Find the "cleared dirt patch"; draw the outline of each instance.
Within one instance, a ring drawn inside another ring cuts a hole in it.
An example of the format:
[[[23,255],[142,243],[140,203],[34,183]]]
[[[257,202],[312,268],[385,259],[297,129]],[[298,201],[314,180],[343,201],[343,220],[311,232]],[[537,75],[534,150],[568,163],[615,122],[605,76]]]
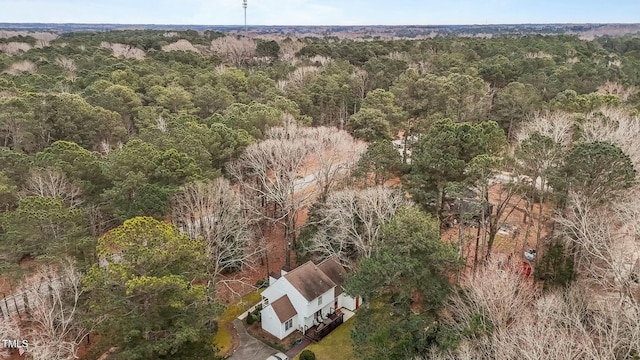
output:
[[[519,195],[514,195],[509,202],[499,222],[504,224],[496,236],[492,250],[492,256],[499,259],[511,259],[519,262],[524,260],[523,252],[530,248],[537,248],[537,231],[540,226],[540,238],[542,243],[549,234],[548,221],[552,216],[552,209],[549,203],[541,204],[535,203],[529,217],[525,215],[526,202]],[[462,236],[462,253],[467,262],[467,268],[472,270],[476,249],[476,237],[480,236],[478,251],[478,261],[483,260],[487,252],[488,229],[483,241],[482,228],[479,232],[477,224],[470,223],[462,226],[458,224],[450,228],[443,229],[442,238],[446,241],[457,245]],[[489,201],[494,204],[499,201],[500,184],[496,184],[489,189]],[[541,220],[539,214],[542,205],[542,213]],[[515,208],[507,218],[507,216],[513,207]]]

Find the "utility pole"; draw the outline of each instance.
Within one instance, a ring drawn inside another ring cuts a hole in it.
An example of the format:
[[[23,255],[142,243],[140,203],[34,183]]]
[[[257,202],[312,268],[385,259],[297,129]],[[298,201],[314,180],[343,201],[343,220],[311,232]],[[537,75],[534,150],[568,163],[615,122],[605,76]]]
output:
[[[247,16],[246,18],[247,12],[247,1],[249,0],[243,0],[244,18],[244,27],[245,37],[247,34]]]

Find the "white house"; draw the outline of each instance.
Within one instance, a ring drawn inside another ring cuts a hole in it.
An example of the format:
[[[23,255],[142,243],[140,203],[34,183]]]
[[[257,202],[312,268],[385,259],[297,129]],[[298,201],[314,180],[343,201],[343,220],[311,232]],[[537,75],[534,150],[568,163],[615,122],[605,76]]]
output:
[[[330,258],[317,265],[310,261],[288,272],[282,270],[280,274],[271,274],[269,278],[269,286],[262,294],[262,309],[261,314],[262,328],[279,339],[282,339],[299,329],[303,334],[317,325],[325,324],[330,317],[342,308],[354,311],[358,308],[362,301],[360,297],[352,297],[343,292],[342,287],[346,270],[334,259]]]

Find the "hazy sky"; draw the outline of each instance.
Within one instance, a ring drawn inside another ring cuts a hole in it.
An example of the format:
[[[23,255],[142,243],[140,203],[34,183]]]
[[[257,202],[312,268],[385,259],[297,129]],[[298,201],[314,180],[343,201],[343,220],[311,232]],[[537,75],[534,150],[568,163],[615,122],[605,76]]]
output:
[[[640,22],[640,0],[248,0],[248,24],[260,25],[366,25],[383,24],[394,25],[533,23]],[[58,22],[81,23],[170,24],[238,25],[243,23],[242,0],[0,0],[0,22]]]

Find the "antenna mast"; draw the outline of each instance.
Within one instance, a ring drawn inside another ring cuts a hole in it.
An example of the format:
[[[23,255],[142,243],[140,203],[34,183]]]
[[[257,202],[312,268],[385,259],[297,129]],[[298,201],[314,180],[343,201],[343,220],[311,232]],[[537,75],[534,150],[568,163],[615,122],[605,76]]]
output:
[[[246,37],[247,29],[247,17],[246,19],[247,11],[247,1],[249,0],[243,0],[244,16],[244,27],[245,35]]]

